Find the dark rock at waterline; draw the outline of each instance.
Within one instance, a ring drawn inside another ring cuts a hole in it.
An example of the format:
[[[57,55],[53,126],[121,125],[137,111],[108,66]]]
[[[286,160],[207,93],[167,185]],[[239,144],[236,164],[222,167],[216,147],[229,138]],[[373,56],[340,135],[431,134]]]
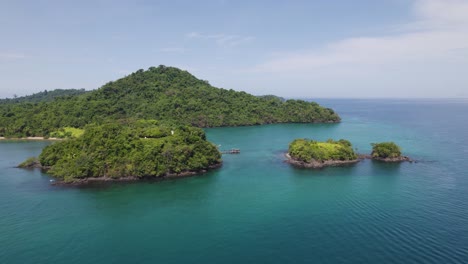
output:
[[[393,158],[383,158],[373,157],[367,154],[358,154],[358,158],[353,160],[327,160],[323,161],[313,160],[306,162],[292,158],[287,152],[286,155],[286,162],[296,167],[303,168],[307,168],[318,169],[330,166],[344,166],[358,163],[362,160],[367,159],[388,163],[409,162],[416,162],[410,158],[406,156],[402,156]]]
[[[378,161],[390,163],[403,162],[413,162],[415,161],[406,156],[399,156],[401,157],[387,158],[374,157],[371,159]]]
[[[307,168],[318,169],[330,166],[342,166],[349,165],[357,163],[361,160],[360,158],[352,160],[327,160],[323,161],[313,160],[306,162],[292,158],[288,152],[285,156],[287,157],[286,162],[294,166],[302,168]]]
[[[30,158],[29,158],[25,161],[21,163],[16,167],[20,168],[24,168],[27,169],[38,168],[42,169],[43,167],[37,158],[33,157],[32,157]]]
[[[175,179],[188,177],[200,175],[206,173],[210,170],[219,168],[223,165],[220,163],[209,166],[208,168],[196,171],[185,171],[177,173],[167,173],[166,175],[158,177],[141,177],[129,176],[116,178],[106,177],[96,177],[78,178],[71,181],[55,180],[50,182],[52,185],[61,186],[74,186],[78,187],[82,186],[102,184],[111,183],[122,183],[144,181],[160,181],[168,179]],[[39,168],[45,169],[42,167],[36,167]]]
[[[377,161],[390,163],[403,162],[416,162],[410,158],[406,156],[402,156],[391,158],[387,158],[373,157],[372,155],[364,154],[360,154],[357,156],[361,159],[369,159]]]

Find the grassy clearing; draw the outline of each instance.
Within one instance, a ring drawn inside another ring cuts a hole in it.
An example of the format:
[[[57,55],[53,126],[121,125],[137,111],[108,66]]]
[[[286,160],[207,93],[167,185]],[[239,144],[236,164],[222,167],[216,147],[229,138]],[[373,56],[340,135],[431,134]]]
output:
[[[294,158],[305,162],[309,162],[313,160],[319,161],[334,160],[353,160],[357,158],[357,155],[354,151],[350,142],[346,140],[341,139],[337,141],[330,139],[325,142],[320,142],[312,140],[304,139],[297,139],[290,143],[289,148],[289,154]]]
[[[84,131],[85,130],[77,128],[69,127],[65,127],[63,128],[62,128],[57,131],[52,132],[50,135],[50,137],[63,138],[77,138],[83,135]]]

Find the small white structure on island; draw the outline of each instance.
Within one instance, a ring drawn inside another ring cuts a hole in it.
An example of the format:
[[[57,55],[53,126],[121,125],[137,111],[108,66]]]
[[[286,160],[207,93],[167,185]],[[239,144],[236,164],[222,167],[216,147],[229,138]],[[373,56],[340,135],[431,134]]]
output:
[[[174,131],[172,129],[171,131],[171,135],[174,135]]]

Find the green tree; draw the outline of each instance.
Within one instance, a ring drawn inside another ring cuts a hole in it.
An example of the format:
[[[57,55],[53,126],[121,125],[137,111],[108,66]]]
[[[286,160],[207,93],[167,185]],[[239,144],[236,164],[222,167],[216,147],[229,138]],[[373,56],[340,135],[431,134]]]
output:
[[[372,151],[371,156],[374,158],[396,158],[401,156],[401,148],[393,142],[382,142],[380,143],[372,143]]]

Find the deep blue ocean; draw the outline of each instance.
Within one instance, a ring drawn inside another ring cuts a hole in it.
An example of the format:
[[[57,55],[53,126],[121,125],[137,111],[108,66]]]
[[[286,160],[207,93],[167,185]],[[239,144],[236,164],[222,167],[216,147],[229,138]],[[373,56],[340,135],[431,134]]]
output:
[[[319,103],[336,110],[344,120],[338,124],[285,124],[244,127],[206,129],[208,139],[223,149],[241,148],[241,155],[224,155],[224,166],[201,176],[160,182],[145,182],[80,188],[50,186],[50,177],[37,170],[16,169],[16,165],[28,157],[37,155],[48,142],[0,141],[0,264],[45,263],[345,263],[468,263],[468,100],[456,99],[433,100],[319,99]],[[350,140],[360,153],[370,153],[372,142],[393,141],[402,147],[403,153],[418,161],[414,163],[386,164],[367,160],[352,166],[327,168],[320,170],[296,169],[283,162],[288,143],[296,138],[310,138],[320,140],[344,138]]]

